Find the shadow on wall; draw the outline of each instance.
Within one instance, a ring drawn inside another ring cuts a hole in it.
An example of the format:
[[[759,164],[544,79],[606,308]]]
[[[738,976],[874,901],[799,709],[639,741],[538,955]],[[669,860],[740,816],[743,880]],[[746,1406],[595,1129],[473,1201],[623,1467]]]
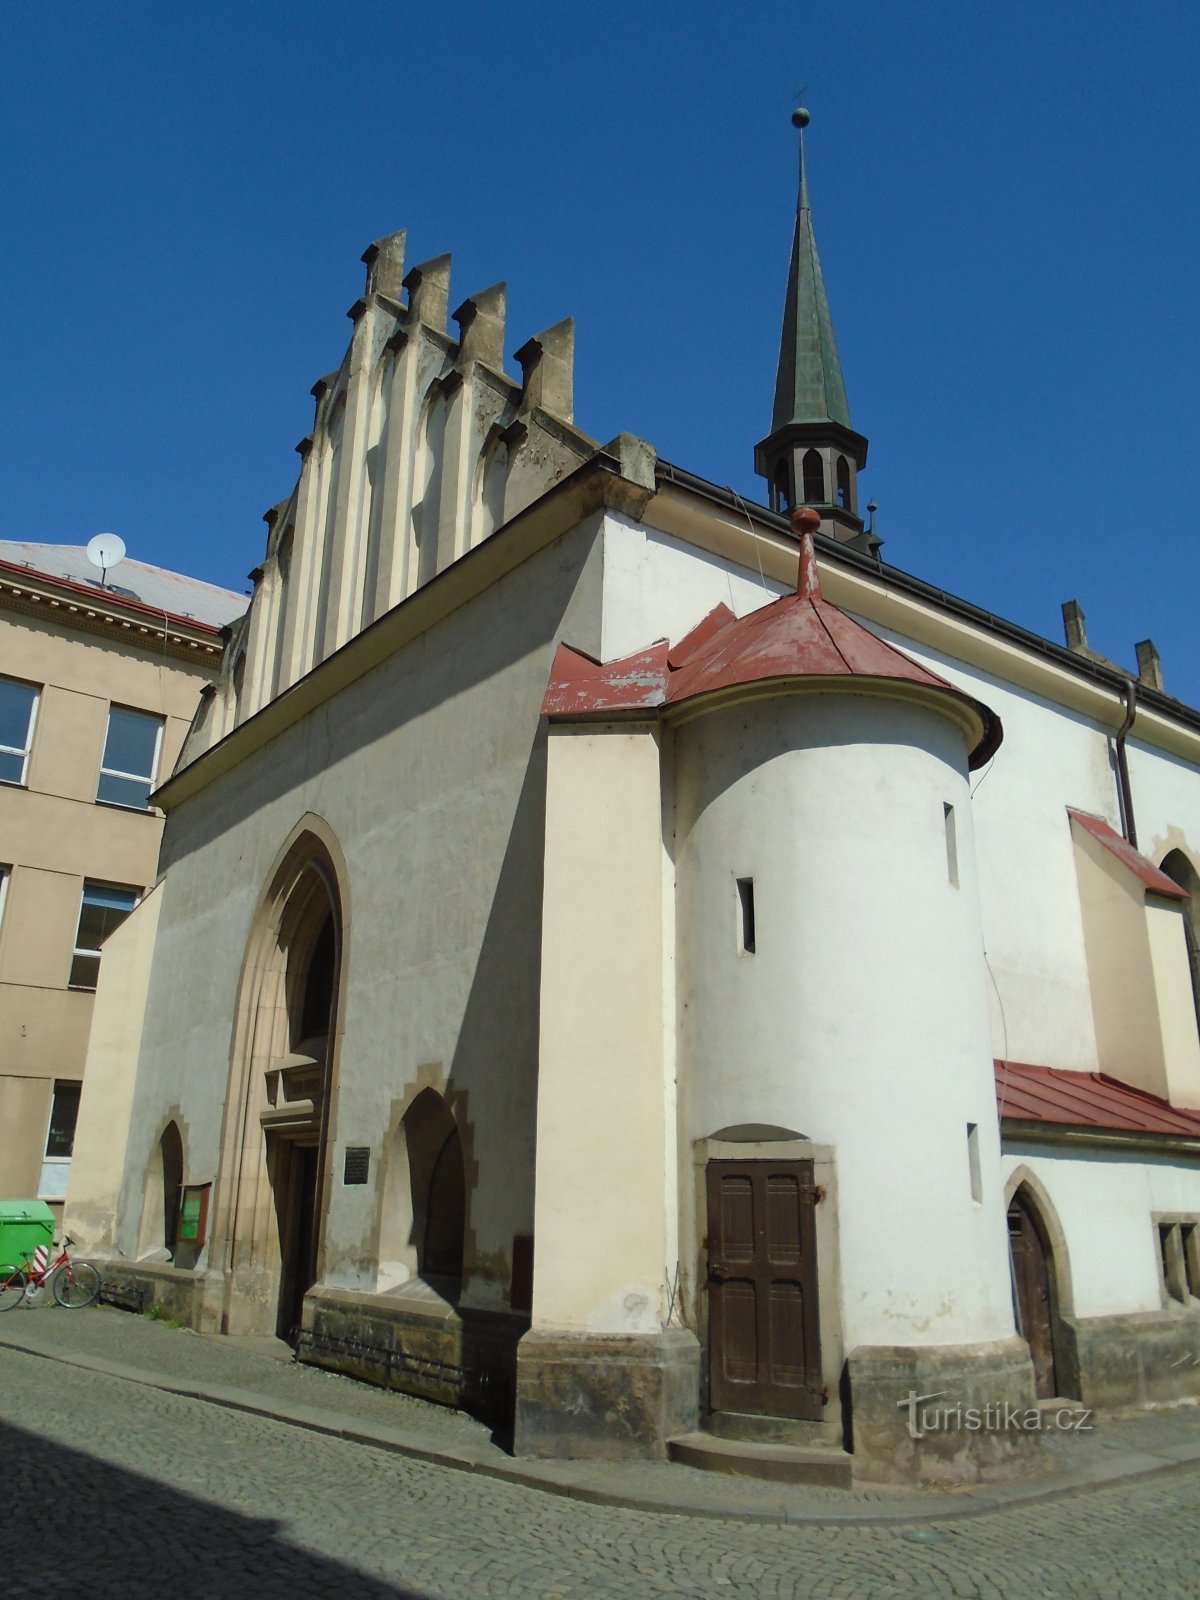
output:
[[[543,727],[533,744],[490,908],[449,1072],[450,1096],[456,1085],[470,1085],[473,1127],[487,1129],[487,1151],[469,1150],[468,1174],[479,1174],[486,1161],[492,1190],[481,1195],[477,1182],[467,1196],[467,1271],[477,1263],[478,1204],[493,1208],[499,1203],[511,1216],[513,1237],[532,1233],[541,967],[541,919],[543,888],[546,766],[546,733]]]
[[[10,1531],[4,1592],[12,1597],[54,1594],[100,1597],[124,1595],[150,1585],[156,1593],[203,1597],[207,1600],[294,1600],[301,1595],[354,1595],[356,1600],[431,1600],[427,1592],[382,1583],[353,1568],[290,1544],[277,1521],[241,1515],[204,1499],[184,1495],[159,1483],[6,1424],[0,1424],[0,1457],[5,1463],[4,1511],[0,1523]],[[86,1538],[72,1540],[74,1552],[63,1566],[63,1516],[86,1514]]]

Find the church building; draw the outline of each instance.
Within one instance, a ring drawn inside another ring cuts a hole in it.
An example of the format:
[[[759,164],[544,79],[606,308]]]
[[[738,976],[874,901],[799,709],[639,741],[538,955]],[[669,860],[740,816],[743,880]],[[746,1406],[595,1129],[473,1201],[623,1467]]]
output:
[[[527,339],[508,367],[503,284],[451,305],[448,256],[407,268],[403,233],[373,243],[343,363],[319,382],[294,490],[273,509],[252,599],[156,803],[166,815],[157,882],[106,943],[67,1202],[67,1225],[104,1271],[107,1295],[214,1331],[288,1337],[304,1360],[478,1412],[510,1430],[518,1455],[653,1457],[846,1481],[963,1481],[1025,1469],[1039,1448],[1034,1428],[962,1424],[963,1412],[1008,1406],[1027,1416],[1200,1396],[1200,714],[1167,696],[1149,648],[1136,678],[1088,650],[1076,608],[1066,646],[1047,641],[886,565],[859,498],[868,442],[853,426],[821,273],[803,160],[770,432],[753,450],[764,502],[751,505],[624,434],[600,446],[573,419],[571,321]]]

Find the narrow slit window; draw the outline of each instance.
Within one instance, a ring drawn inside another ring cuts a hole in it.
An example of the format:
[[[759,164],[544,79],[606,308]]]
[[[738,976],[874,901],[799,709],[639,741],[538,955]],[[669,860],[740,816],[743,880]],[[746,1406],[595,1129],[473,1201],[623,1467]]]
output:
[[[982,1184],[980,1163],[978,1125],[974,1123],[967,1123],[967,1142],[971,1195],[973,1203],[982,1203]]]
[[[954,807],[948,803],[944,803],[944,823],[948,878],[951,886],[957,888],[959,884],[958,853]]]
[[[755,926],[754,878],[738,878],[737,885],[739,904],[739,948],[742,953],[753,954],[756,948]]]

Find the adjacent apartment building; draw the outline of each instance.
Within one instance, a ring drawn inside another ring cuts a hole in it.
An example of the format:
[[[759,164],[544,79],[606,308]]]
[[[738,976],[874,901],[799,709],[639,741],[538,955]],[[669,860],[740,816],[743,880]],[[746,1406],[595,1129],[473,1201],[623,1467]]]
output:
[[[65,1195],[103,941],[154,881],[163,818],[148,799],[153,788],[172,769],[205,687],[220,668],[223,628],[244,610],[244,597],[135,560],[123,560],[106,583],[79,546],[0,541],[0,1198],[41,1198],[57,1208]]]

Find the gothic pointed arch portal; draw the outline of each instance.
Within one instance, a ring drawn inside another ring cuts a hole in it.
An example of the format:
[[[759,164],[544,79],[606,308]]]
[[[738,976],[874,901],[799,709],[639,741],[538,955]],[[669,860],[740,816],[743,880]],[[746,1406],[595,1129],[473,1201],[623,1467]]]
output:
[[[345,866],[337,840],[323,819],[309,815],[293,832],[272,871],[254,917],[244,962],[231,1060],[213,1263],[222,1262],[225,1273],[224,1331],[239,1333],[272,1333],[295,1342],[301,1326],[305,1294],[319,1278],[327,1180],[326,1153],[331,1144],[337,1079],[340,999],[347,967],[348,927]]]
[[[1008,1226],[1014,1312],[1018,1332],[1029,1345],[1037,1398],[1079,1397],[1078,1353],[1074,1328],[1070,1269],[1063,1230],[1043,1185],[1023,1166],[1008,1178]]]

